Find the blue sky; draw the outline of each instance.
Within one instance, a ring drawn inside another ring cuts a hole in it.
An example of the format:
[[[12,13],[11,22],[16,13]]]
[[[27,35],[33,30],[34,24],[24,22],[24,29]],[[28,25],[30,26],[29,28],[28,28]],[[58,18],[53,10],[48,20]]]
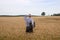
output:
[[[21,15],[26,14],[30,14],[30,13],[34,15],[41,15],[42,12],[46,12],[46,15],[50,15],[54,13],[60,13],[60,0],[0,0],[0,15],[18,15],[23,14]]]

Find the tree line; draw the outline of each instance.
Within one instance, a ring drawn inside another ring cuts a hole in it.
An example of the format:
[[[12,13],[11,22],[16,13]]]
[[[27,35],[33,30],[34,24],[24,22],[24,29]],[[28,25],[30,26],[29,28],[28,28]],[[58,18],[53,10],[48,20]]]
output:
[[[52,15],[50,16],[60,16],[60,13],[55,14],[55,13]],[[44,12],[42,12],[41,15],[44,16],[47,14]]]

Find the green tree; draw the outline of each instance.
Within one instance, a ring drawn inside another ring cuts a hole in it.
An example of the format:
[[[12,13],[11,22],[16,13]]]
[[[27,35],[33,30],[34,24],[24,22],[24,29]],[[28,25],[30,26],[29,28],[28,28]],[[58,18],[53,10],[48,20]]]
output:
[[[42,12],[41,15],[44,16],[45,16],[45,12]]]

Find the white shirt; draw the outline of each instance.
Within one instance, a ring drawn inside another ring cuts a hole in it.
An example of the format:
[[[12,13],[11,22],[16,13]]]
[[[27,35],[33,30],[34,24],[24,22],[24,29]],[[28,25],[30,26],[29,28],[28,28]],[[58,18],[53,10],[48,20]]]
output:
[[[29,24],[31,21],[33,26],[34,24],[32,23],[34,23],[33,19],[25,16],[24,18],[26,23],[26,27],[29,27]]]

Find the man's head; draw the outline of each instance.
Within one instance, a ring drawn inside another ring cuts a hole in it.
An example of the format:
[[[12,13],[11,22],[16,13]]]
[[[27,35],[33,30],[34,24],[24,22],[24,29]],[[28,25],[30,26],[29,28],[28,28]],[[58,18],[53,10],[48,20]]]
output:
[[[31,18],[31,14],[29,14],[29,18]]]

